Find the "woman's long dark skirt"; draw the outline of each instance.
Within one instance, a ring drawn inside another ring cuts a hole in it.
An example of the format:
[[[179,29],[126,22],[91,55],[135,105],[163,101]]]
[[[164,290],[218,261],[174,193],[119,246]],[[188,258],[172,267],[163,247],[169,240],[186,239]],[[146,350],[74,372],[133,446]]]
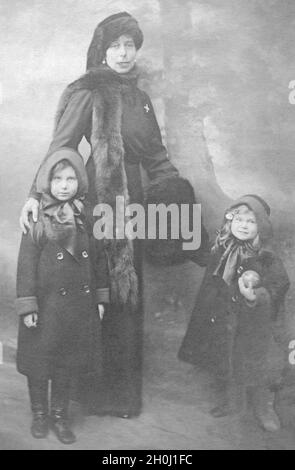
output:
[[[142,405],[142,385],[143,331],[144,315],[143,311],[142,254],[142,244],[140,240],[134,240],[134,260],[139,282],[139,301],[137,311],[130,309],[127,304],[122,310],[111,305],[107,306],[102,325],[103,356],[102,361],[102,375],[90,375],[80,377],[76,398],[84,404],[90,414],[105,414],[137,416],[140,412]]]
[[[142,380],[143,340],[144,311],[143,306],[143,240],[134,240],[133,244],[134,252],[134,263],[138,278],[138,307],[136,312],[126,304],[122,310],[111,304],[107,306],[102,325],[102,334],[103,350],[102,367],[103,371],[102,376],[94,375],[80,378],[78,388],[78,399],[86,405],[90,412],[101,414],[119,414],[139,415],[142,405]],[[128,188],[131,202],[141,203],[143,197],[139,165],[129,165],[126,160],[125,165],[128,182]],[[89,182],[88,200],[94,207],[96,203],[95,180],[95,171],[93,159],[89,158],[86,166]]]
[[[135,415],[139,414],[142,404],[142,367],[143,329],[144,317],[143,308],[142,269],[142,244],[140,240],[134,240],[134,260],[139,282],[139,303],[136,311],[129,308],[128,304],[122,309],[115,308],[111,305],[103,321],[102,331],[103,343],[103,379],[107,401],[107,407],[124,412]]]

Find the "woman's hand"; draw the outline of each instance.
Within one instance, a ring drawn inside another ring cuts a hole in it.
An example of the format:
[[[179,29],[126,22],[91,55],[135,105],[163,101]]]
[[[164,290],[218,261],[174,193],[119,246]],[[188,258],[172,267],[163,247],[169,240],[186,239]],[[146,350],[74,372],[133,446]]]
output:
[[[33,313],[26,315],[23,320],[26,327],[29,328],[33,328],[37,327],[38,318],[38,314],[36,313]]]
[[[20,227],[25,235],[30,228],[29,219],[28,220],[29,214],[33,213],[32,214],[33,220],[36,223],[38,219],[39,201],[31,197],[27,201],[23,207],[21,213],[20,220],[19,218]]]
[[[241,276],[238,280],[238,283],[240,292],[245,298],[248,302],[252,303],[256,301],[256,295],[254,290],[252,286],[249,283],[249,286],[246,286],[242,277]]]
[[[105,311],[105,308],[103,304],[98,304],[98,311],[100,319],[101,320],[103,320],[104,315]]]

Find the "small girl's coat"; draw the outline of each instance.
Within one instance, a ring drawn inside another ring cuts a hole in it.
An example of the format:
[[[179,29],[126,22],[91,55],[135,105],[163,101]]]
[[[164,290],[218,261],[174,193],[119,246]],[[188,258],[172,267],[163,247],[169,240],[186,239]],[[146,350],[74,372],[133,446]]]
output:
[[[247,258],[236,267],[236,274],[231,285],[227,285],[221,276],[213,275],[223,253],[223,247],[211,253],[210,259],[183,342],[179,352],[179,358],[185,361],[199,366],[211,372],[218,378],[227,380],[233,377],[240,382],[249,385],[257,385],[277,379],[282,363],[277,353],[274,338],[274,324],[279,321],[282,314],[285,293],[289,287],[289,280],[282,261],[270,250],[261,251],[257,256]],[[253,270],[259,273],[261,277],[261,287],[256,289],[257,300],[254,306],[250,306],[239,292],[238,279],[246,270]]]
[[[97,309],[97,302],[107,301],[108,287],[108,274],[105,256],[100,242],[94,239],[91,233],[91,223],[90,212],[85,211],[83,227],[77,226],[75,251],[73,255],[67,250],[61,241],[47,239],[39,246],[33,241],[31,234],[23,235],[19,252],[17,276],[17,298],[16,305],[18,314],[20,315],[17,358],[17,367],[19,372],[28,376],[34,376],[39,378],[49,378],[55,368],[67,368],[73,372],[77,371],[90,372],[93,368],[99,372],[101,357],[100,321]],[[22,315],[28,314],[33,312],[38,312],[38,324],[36,328],[27,328],[24,324]]]

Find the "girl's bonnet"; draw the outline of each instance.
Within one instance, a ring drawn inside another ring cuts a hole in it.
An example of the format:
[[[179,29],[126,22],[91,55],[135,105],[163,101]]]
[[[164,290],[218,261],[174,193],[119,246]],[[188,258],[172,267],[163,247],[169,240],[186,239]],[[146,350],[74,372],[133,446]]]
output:
[[[262,250],[268,251],[270,248],[269,243],[272,237],[272,226],[269,218],[270,214],[270,208],[266,202],[260,197],[256,195],[248,194],[236,200],[225,212],[224,219],[227,223],[232,220],[235,214],[235,210],[240,206],[244,205],[254,212],[256,218],[258,230],[258,243],[255,247],[250,240],[242,242],[232,237],[228,238],[228,242],[222,255],[219,260],[215,269],[213,275],[221,276],[228,285],[230,285],[236,273],[236,269],[239,262],[245,258],[253,256]]]
[[[64,147],[48,155],[46,159],[40,168],[36,180],[36,191],[41,194],[39,217],[37,223],[31,222],[31,234],[34,241],[39,245],[48,239],[54,240],[62,244],[69,252],[73,254],[75,249],[75,239],[77,227],[83,229],[84,209],[83,199],[88,190],[88,180],[83,158],[78,152],[70,148]],[[52,172],[53,168],[64,159],[74,168],[78,181],[78,187],[77,192],[74,198],[68,201],[63,202],[59,201],[52,196],[50,191]]]
[[[259,238],[263,244],[268,241],[273,237],[273,232],[272,225],[270,221],[270,215],[271,211],[269,206],[264,199],[257,195],[251,194],[247,194],[237,199],[225,213],[225,219],[229,220],[233,215],[234,211],[238,206],[245,205],[255,213],[258,228]]]
[[[63,147],[48,155],[44,162],[41,166],[38,173],[36,180],[36,192],[43,194],[50,194],[50,181],[52,170],[55,166],[63,160],[67,160],[74,169],[78,180],[78,190],[75,198],[79,199],[84,196],[88,191],[88,179],[83,159],[79,153],[73,149],[67,147]]]

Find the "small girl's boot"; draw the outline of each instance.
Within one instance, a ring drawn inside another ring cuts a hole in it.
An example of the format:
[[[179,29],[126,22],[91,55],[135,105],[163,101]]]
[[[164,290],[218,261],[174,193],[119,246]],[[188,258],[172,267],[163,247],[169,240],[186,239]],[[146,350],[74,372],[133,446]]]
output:
[[[66,444],[72,444],[76,441],[76,437],[70,428],[68,420],[67,411],[65,408],[60,408],[54,407],[51,411],[51,428],[61,443]]]
[[[261,386],[255,388],[253,395],[253,406],[255,415],[261,427],[266,431],[271,432],[277,432],[280,428],[280,421],[275,411],[274,406],[274,399],[275,395],[265,386]]]
[[[76,441],[76,437],[70,428],[68,418],[69,396],[69,392],[70,382],[68,376],[63,371],[55,374],[52,379],[51,394],[51,428],[61,443],[66,444],[72,444]]]
[[[33,418],[31,426],[31,433],[33,437],[37,439],[46,438],[48,434],[49,430],[48,409],[48,380],[37,380],[32,378],[28,378],[28,383],[32,414],[33,414]]]

